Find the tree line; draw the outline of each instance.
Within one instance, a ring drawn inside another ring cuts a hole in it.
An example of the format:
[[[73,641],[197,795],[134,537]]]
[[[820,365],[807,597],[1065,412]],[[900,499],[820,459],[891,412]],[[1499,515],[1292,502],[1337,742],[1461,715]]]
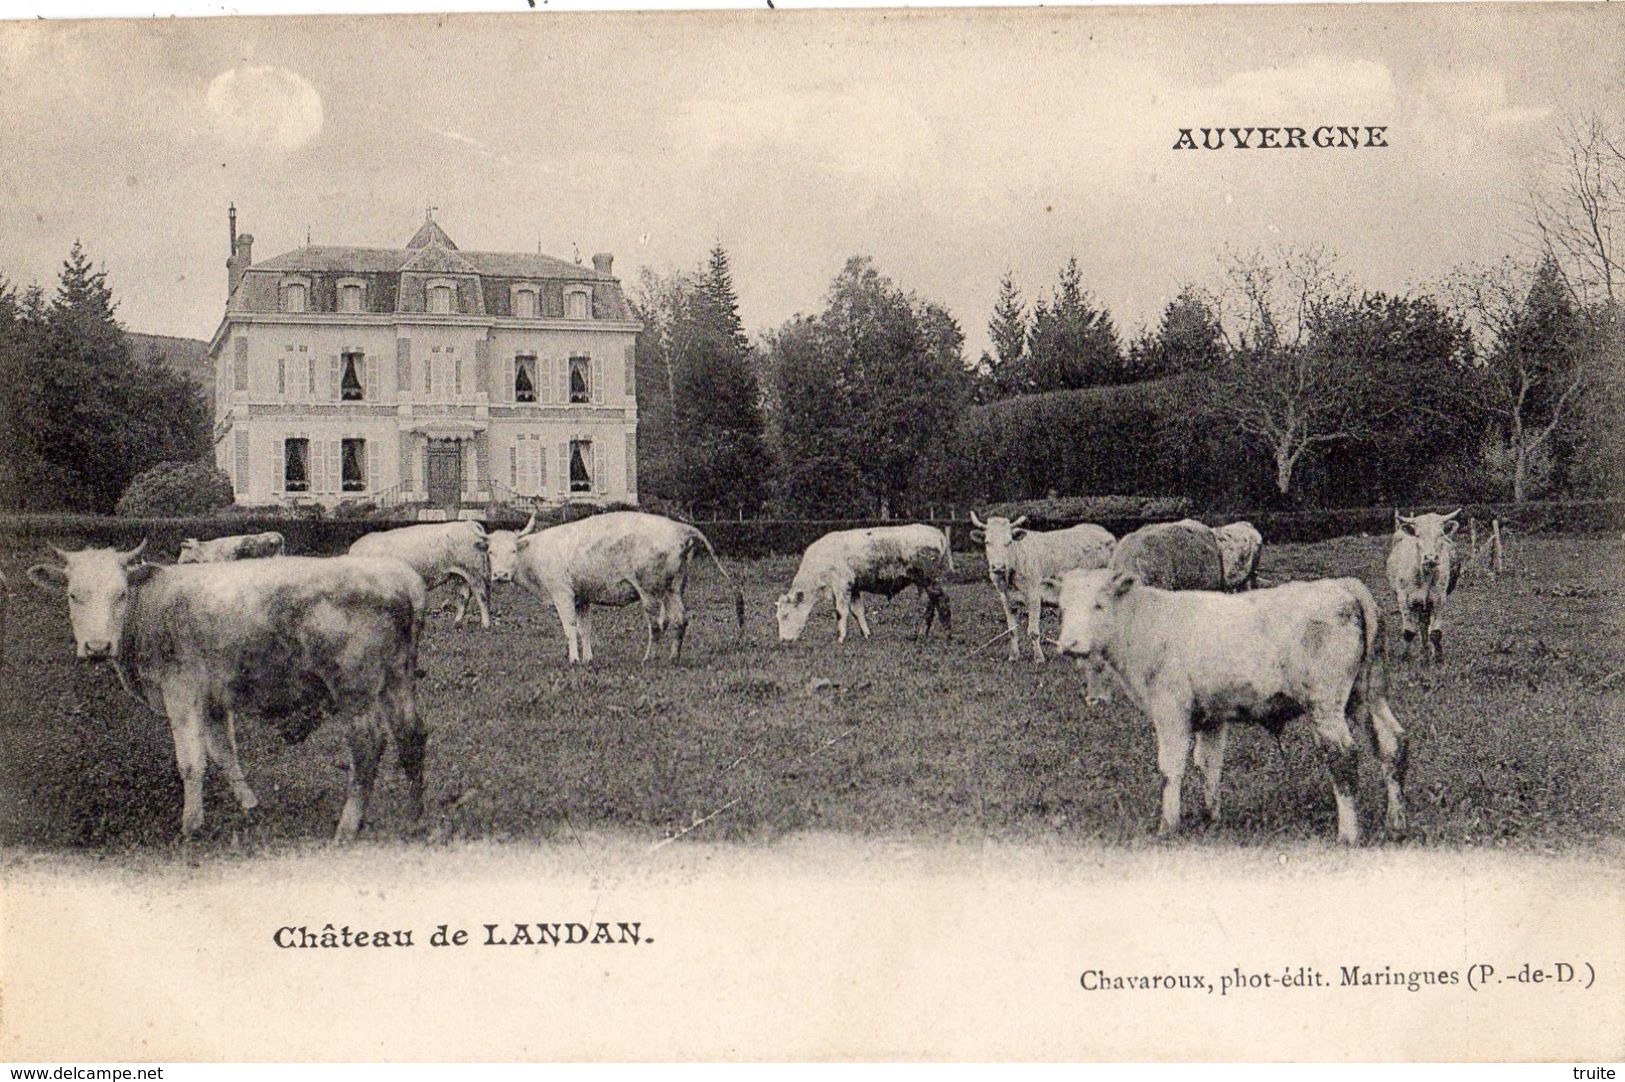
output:
[[[1157,323],[1125,339],[1107,307],[1087,289],[1075,257],[1030,305],[1010,274],[1003,276],[987,325],[991,349],[965,358],[964,333],[948,310],[893,283],[866,257],[852,256],[833,279],[818,313],[798,316],[752,343],[742,330],[726,251],[719,245],[694,272],[644,273],[633,304],[648,327],[638,346],[641,494],[696,515],[820,517],[920,514],[930,507],[1074,495],[1184,495],[1207,507],[1314,507],[1625,496],[1625,281],[1615,227],[1625,234],[1625,138],[1602,120],[1569,127],[1558,167],[1527,199],[1529,233],[1521,250],[1487,266],[1460,267],[1438,283],[1400,294],[1367,288],[1352,280],[1334,252],[1318,247],[1228,252],[1210,281],[1187,283],[1166,304]]]
[[[1615,234],[1625,234],[1625,141],[1618,126],[1594,118],[1567,128],[1554,171],[1527,195],[1523,247],[1490,266],[1462,267],[1432,286],[1397,294],[1363,287],[1322,247],[1227,253],[1210,280],[1186,283],[1165,305],[1156,323],[1125,338],[1107,307],[1087,288],[1075,257],[1030,304],[1011,275],[1002,277],[987,325],[991,349],[967,358],[963,328],[945,307],[904,288],[864,256],[851,256],[834,276],[820,307],[752,340],[743,327],[730,256],[719,243],[693,271],[642,272],[631,299],[645,328],[636,344],[640,494],[646,503],[700,517],[921,515],[927,508],[1073,495],[1185,496],[1208,508],[1315,507],[1625,495],[1625,258]],[[110,286],[76,241],[51,293],[0,282],[0,506],[13,509],[112,511],[135,476],[165,462],[208,462],[210,409],[196,383],[151,354],[132,355]]]

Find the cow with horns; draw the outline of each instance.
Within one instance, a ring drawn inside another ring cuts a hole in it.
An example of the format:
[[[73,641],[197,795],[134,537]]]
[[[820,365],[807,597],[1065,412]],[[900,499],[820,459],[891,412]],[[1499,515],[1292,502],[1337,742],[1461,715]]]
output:
[[[1041,643],[1041,615],[1043,606],[1059,604],[1054,592],[1044,590],[1045,579],[1072,570],[1085,570],[1104,567],[1110,562],[1116,541],[1111,533],[1098,525],[1083,524],[1066,529],[1047,531],[1025,529],[1026,515],[1013,519],[992,515],[984,522],[972,511],[972,539],[984,544],[989,577],[999,595],[1009,635],[1009,660],[1017,661],[1021,654],[1017,612],[1026,608],[1033,660],[1041,665],[1046,660]]]
[[[41,589],[65,591],[78,658],[111,661],[127,691],[169,719],[183,790],[182,833],[195,836],[204,822],[202,790],[209,761],[222,770],[245,813],[258,805],[238,760],[235,727],[239,714],[265,719],[290,742],[302,741],[329,715],[348,723],[350,762],[348,793],[338,822],[336,839],[353,839],[363,822],[388,733],[394,733],[400,765],[408,778],[414,819],[422,814],[425,735],[415,711],[416,654],[425,601],[424,583],[412,569],[395,559],[286,557],[282,559],[166,566],[144,563],[145,540],[133,550],[91,549],[72,553],[54,549],[62,563],[34,565],[27,575]]]
[[[483,525],[472,520],[414,525],[369,533],[356,540],[349,548],[349,555],[394,558],[413,568],[423,579],[427,589],[432,590],[448,582],[455,582],[458,590],[457,606],[452,625],[461,626],[471,596],[479,606],[482,628],[490,627],[489,594],[489,541]]]
[[[1443,660],[1444,605],[1458,583],[1460,570],[1453,538],[1459,527],[1459,508],[1446,515],[1430,513],[1402,517],[1395,509],[1393,545],[1386,562],[1387,578],[1396,594],[1401,615],[1403,640],[1402,657],[1409,658],[1413,641],[1420,632],[1426,635],[1425,656],[1435,663]]]

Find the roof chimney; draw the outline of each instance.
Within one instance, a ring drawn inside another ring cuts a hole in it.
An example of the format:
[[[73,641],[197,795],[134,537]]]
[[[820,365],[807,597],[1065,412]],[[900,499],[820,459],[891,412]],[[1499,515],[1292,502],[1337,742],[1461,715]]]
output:
[[[600,274],[607,276],[612,275],[613,253],[601,252],[593,255],[592,260],[595,271]]]
[[[254,239],[250,233],[237,234],[235,227],[235,216],[234,208],[231,217],[233,251],[227,261],[228,275],[228,298],[234,294],[242,279],[245,271],[252,265],[252,245]]]

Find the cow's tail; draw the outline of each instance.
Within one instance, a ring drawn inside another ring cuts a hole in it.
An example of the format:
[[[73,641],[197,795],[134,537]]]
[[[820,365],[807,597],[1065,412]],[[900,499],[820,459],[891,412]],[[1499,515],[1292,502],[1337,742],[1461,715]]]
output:
[[[1389,705],[1384,620],[1370,591],[1362,586],[1358,591],[1364,646],[1360,670],[1351,693],[1351,715],[1355,715],[1373,743],[1379,760],[1389,781],[1389,825],[1391,829],[1404,830],[1404,820],[1402,788],[1407,768],[1408,750],[1406,733]]]
[[[734,581],[722,564],[712,544],[702,531],[691,527],[693,534],[704,546],[724,579],[733,590],[738,630],[740,635],[744,634],[745,605],[743,591]]]

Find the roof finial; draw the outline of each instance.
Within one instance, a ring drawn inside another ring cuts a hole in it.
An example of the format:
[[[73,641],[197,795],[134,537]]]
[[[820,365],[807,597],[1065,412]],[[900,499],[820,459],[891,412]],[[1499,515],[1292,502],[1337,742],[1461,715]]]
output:
[[[439,208],[434,205],[428,205],[426,208],[426,222],[434,222],[433,214]]]
[[[307,248],[311,246],[311,229],[309,224],[307,222],[307,227],[306,246]]]
[[[572,240],[572,247],[574,254],[574,261],[577,266],[581,265],[582,261],[578,245]]]

